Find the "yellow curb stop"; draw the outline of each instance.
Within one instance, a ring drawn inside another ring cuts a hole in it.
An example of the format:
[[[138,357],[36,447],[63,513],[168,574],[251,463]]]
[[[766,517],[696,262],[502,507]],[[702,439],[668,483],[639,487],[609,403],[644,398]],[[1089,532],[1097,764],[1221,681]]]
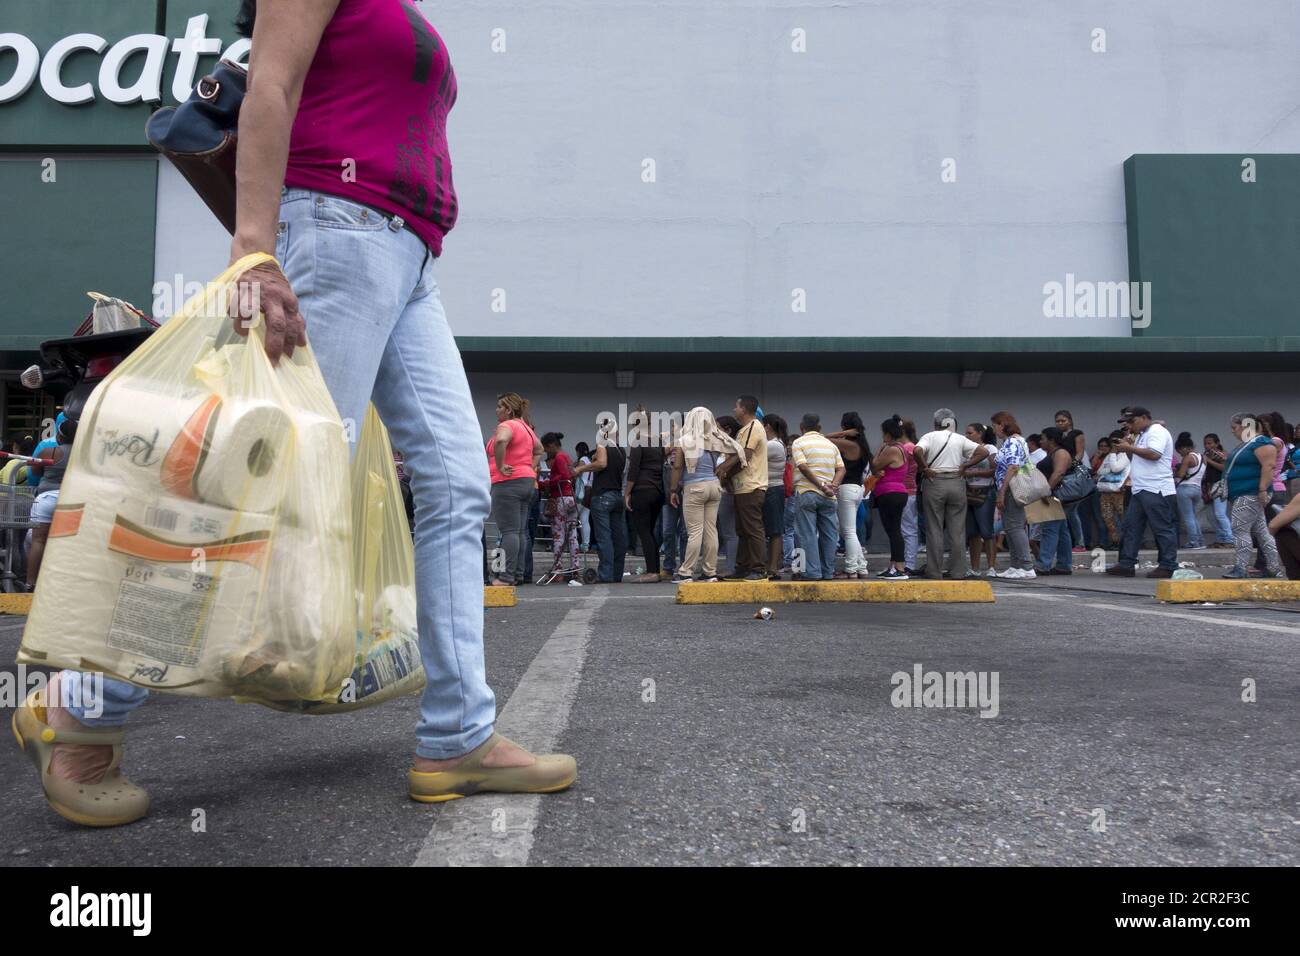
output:
[[[484,604],[485,608],[513,607],[517,605],[516,588],[512,586],[508,587],[502,586],[484,586]]]
[[[676,599],[677,604],[714,604],[824,602],[910,603],[994,603],[994,595],[989,582],[978,580],[938,581],[922,580],[884,581],[842,580],[838,581],[748,581],[705,583],[685,583],[678,585]]]
[[[1180,603],[1238,601],[1300,601],[1300,581],[1272,579],[1245,579],[1241,580],[1203,579],[1199,580],[1162,580],[1157,583],[1156,599],[1163,602]]]
[[[32,593],[5,593],[0,595],[0,614],[26,615],[30,613],[32,598]]]

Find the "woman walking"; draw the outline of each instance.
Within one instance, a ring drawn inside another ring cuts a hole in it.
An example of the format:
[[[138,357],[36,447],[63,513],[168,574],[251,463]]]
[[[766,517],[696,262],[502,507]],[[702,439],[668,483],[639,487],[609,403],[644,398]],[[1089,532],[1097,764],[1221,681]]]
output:
[[[846,579],[868,578],[868,571],[864,543],[859,540],[857,528],[858,508],[865,494],[864,474],[871,461],[871,448],[865,436],[865,427],[858,412],[845,412],[841,418],[841,430],[824,436],[838,447],[845,464],[845,476],[837,492],[837,514],[840,532],[844,542],[844,570],[836,574],[835,578]]]
[[[237,333],[247,336],[253,319],[264,318],[264,346],[273,364],[307,342],[309,315],[312,350],[343,421],[361,422],[372,399],[412,472],[417,618],[421,658],[428,680],[420,702],[414,762],[406,780],[410,798],[431,803],[479,792],[554,792],[568,787],[577,775],[572,756],[535,756],[495,732],[495,698],[487,683],[483,651],[482,533],[490,502],[488,467],[470,424],[476,417],[463,365],[441,302],[434,268],[458,213],[446,135],[446,119],[458,89],[445,44],[416,7],[396,0],[281,0],[261,5],[242,0],[240,32],[253,35],[248,88],[239,116],[236,216],[230,263],[254,253],[274,254],[278,264],[257,265],[243,275],[232,320]],[[63,698],[62,681],[78,684],[81,674],[65,670],[14,715],[35,756],[50,754],[41,779],[54,808],[80,823],[106,826],[131,822],[148,812],[148,795],[121,775],[122,726],[148,692],[126,682],[104,679],[98,716],[78,707],[53,706],[60,699],[87,699],[74,688]],[[351,181],[338,175],[349,159],[366,173]]]
[[[538,467],[544,450],[528,420],[528,401],[514,392],[498,395],[496,407],[498,426],[486,447],[491,484],[491,517],[498,529],[505,567],[492,581],[493,586],[514,586],[526,581],[527,556],[524,551],[531,546],[527,525],[538,483]]]
[[[1272,494],[1272,483],[1278,451],[1267,435],[1260,433],[1257,417],[1248,413],[1240,413],[1232,417],[1231,430],[1239,443],[1227,456],[1224,473],[1235,545],[1235,566],[1224,573],[1223,578],[1240,579],[1249,577],[1248,569],[1253,556],[1252,535],[1258,542],[1269,573],[1272,577],[1282,577],[1283,573],[1275,542],[1267,527],[1266,507]]]
[[[907,482],[908,461],[911,457],[909,446],[904,440],[905,435],[900,417],[896,416],[881,423],[882,445],[871,463],[871,472],[879,476],[873,495],[876,506],[881,511],[881,519],[890,543],[890,562],[878,577],[888,580],[906,580],[910,577],[906,569],[906,544],[902,524],[909,497]]]
[[[578,511],[575,494],[575,478],[572,461],[562,450],[563,433],[549,432],[542,436],[541,441],[549,467],[548,475],[540,484],[547,495],[546,512],[552,523],[553,570],[563,574],[578,572]]]

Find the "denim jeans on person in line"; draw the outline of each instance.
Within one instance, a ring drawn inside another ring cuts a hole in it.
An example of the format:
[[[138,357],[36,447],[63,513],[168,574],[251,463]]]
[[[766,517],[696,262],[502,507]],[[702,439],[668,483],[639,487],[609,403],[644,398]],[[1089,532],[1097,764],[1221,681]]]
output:
[[[904,561],[905,567],[915,570],[920,541],[919,532],[919,521],[921,520],[918,509],[918,496],[912,493],[908,498],[902,514],[901,528],[904,541]]]
[[[598,571],[598,581],[604,583],[622,583],[629,538],[624,498],[618,490],[606,490],[594,496],[591,505],[591,516],[592,534],[599,552]]]
[[[1228,503],[1226,499],[1214,498],[1212,501],[1217,543],[1223,543],[1230,544],[1234,543],[1234,537],[1229,516]]]
[[[833,580],[835,569],[835,557],[839,534],[837,507],[837,500],[813,491],[806,491],[797,495],[796,514],[796,533],[799,547],[803,549],[805,557],[804,577],[811,580]]]
[[[793,494],[785,498],[784,504],[783,563],[783,567],[789,568],[793,559],[793,552],[796,545],[795,520],[795,508],[796,498]]]
[[[1054,567],[1064,570],[1070,570],[1072,566],[1072,548],[1069,527],[1069,519],[1069,518],[1042,523],[1039,557],[1034,569],[1039,573],[1047,573]]]
[[[681,507],[673,508],[666,494],[660,518],[659,537],[662,543],[662,569],[670,574],[677,570],[681,558],[685,555],[687,535],[687,530]]]
[[[434,259],[423,242],[397,220],[354,202],[304,189],[282,190],[276,255],[297,295],[311,345],[326,384],[354,443],[371,400],[410,469],[415,511],[414,545],[419,643],[427,683],[420,702],[416,752],[424,758],[445,759],[463,755],[489,739],[495,724],[495,698],[486,681],[483,647],[482,537],[490,503],[487,459],[478,437],[476,414],[462,361],[440,299]],[[98,719],[72,708],[72,715],[89,726],[118,726],[146,698],[146,690],[112,679],[104,681],[104,712]]]
[[[1129,569],[1135,568],[1146,527],[1150,525],[1157,545],[1159,565],[1172,571],[1177,569],[1177,552],[1178,540],[1176,495],[1163,495],[1148,491],[1140,491],[1132,494],[1125,509],[1118,566]]]
[[[1201,504],[1201,488],[1197,485],[1178,485],[1177,490],[1177,503],[1183,529],[1186,534],[1185,546],[1189,548],[1199,548],[1203,546],[1203,538],[1198,515],[1198,510]]]

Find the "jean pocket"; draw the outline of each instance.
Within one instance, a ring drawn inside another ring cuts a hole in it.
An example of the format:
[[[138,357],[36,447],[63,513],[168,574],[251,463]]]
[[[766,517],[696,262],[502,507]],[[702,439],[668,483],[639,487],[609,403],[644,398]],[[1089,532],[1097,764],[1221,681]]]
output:
[[[313,217],[320,227],[365,231],[379,231],[388,227],[388,220],[385,214],[368,206],[337,197],[318,194],[313,201]]]

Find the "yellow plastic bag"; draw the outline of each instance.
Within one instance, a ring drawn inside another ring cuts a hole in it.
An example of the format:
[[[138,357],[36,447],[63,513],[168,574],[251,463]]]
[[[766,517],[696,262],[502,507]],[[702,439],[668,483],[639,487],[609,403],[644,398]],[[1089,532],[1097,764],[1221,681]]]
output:
[[[248,255],[222,274],[110,374],[91,396],[78,428],[18,659],[22,663],[96,671],[152,689],[197,696],[233,696],[281,707],[337,701],[355,667],[358,644],[348,447],[342,423],[309,347],[273,367],[264,352],[262,322],[245,338],[234,330],[227,306],[240,274],[273,258]]]
[[[373,405],[369,407],[351,470],[353,539],[351,552],[356,591],[356,653],[353,669],[332,700],[318,702],[305,700],[290,708],[274,703],[270,706],[313,713],[337,713],[368,706],[423,689],[426,680],[418,644],[413,545],[387,431]]]

